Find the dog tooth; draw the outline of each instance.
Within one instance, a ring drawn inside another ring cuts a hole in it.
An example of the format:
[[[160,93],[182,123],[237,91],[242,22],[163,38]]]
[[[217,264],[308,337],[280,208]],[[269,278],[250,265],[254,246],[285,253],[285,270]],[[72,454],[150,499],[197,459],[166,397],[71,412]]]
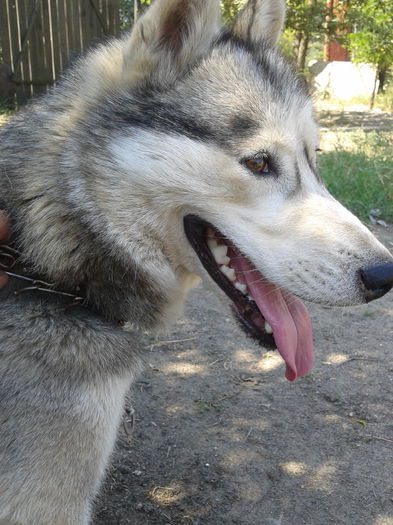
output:
[[[227,253],[228,247],[225,245],[217,245],[219,246],[212,247],[211,250],[213,254],[215,261],[220,265],[225,265],[229,264],[231,258],[227,257]]]
[[[247,291],[247,286],[244,284],[237,282],[235,282],[234,285],[235,288],[239,290],[239,291],[245,295]]]
[[[220,266],[220,271],[232,282],[236,280],[235,271],[234,269],[224,265]]]
[[[271,325],[266,321],[265,322],[265,326],[264,324],[265,332],[268,334],[272,334],[273,332]]]
[[[255,302],[252,296],[251,295],[247,295],[247,298],[251,301]]]
[[[211,250],[213,251],[213,247],[214,248],[218,246],[217,240],[213,238],[209,237],[208,236],[207,243],[208,245]]]

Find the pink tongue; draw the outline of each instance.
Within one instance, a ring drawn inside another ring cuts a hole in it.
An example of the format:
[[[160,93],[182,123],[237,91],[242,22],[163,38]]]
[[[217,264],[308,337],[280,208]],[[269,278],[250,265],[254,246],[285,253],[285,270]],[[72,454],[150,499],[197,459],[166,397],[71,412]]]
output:
[[[307,308],[300,300],[287,292],[282,292],[278,286],[269,282],[243,257],[238,257],[235,266],[240,280],[245,282],[262,315],[272,327],[274,339],[278,350],[286,364],[286,377],[290,382],[306,374],[312,369],[314,357],[311,324]]]

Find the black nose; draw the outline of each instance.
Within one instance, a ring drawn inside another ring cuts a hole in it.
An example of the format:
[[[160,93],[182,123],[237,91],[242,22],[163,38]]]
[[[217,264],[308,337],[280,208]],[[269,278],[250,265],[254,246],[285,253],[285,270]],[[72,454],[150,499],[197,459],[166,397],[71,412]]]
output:
[[[360,271],[361,278],[366,290],[365,297],[366,295],[366,301],[369,302],[386,294],[393,286],[393,262],[390,263],[373,266]]]

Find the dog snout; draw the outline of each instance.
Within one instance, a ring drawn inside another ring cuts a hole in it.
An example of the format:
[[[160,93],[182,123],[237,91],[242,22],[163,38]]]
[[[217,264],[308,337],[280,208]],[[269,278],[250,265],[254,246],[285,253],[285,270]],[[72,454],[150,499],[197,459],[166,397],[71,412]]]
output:
[[[393,286],[393,262],[382,264],[373,266],[360,270],[360,276],[364,286],[366,303],[381,297],[391,290]]]

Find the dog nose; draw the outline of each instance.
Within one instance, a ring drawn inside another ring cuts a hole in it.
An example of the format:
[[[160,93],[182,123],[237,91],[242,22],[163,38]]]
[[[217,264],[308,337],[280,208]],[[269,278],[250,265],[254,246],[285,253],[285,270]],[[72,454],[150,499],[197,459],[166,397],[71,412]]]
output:
[[[393,287],[393,262],[374,266],[361,270],[360,273],[361,279],[364,285],[366,292],[365,291],[366,301],[369,302],[383,296]]]

